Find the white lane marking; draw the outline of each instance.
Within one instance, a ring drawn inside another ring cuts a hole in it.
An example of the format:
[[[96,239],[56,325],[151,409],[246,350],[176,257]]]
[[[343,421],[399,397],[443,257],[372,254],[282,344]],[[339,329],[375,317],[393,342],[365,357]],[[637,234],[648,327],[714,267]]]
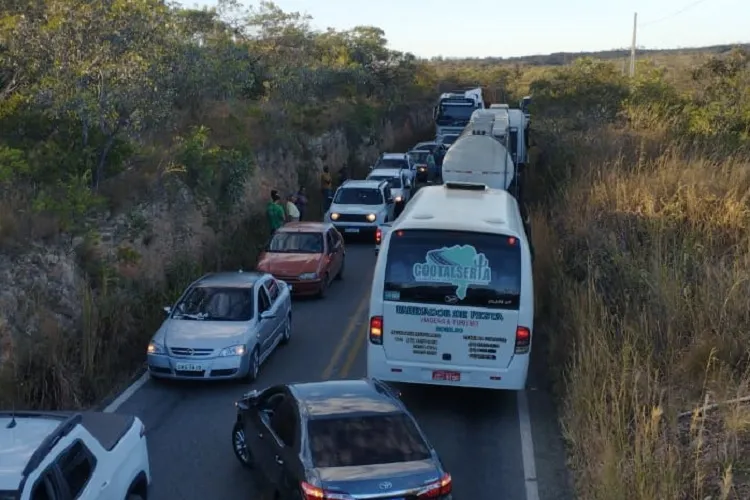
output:
[[[109,413],[114,413],[138,391],[149,379],[149,375],[147,371],[115,398],[109,405],[105,407],[103,411]]]
[[[539,500],[539,496],[532,432],[527,396],[525,391],[517,391],[517,404],[519,417],[522,459],[525,481],[526,500]]]

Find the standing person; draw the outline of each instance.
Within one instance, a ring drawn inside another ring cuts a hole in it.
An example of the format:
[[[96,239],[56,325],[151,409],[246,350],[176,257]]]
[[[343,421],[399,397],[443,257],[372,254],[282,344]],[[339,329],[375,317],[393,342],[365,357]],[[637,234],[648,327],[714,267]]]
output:
[[[270,199],[266,210],[270,228],[271,234],[283,226],[285,222],[285,215],[284,210],[280,203],[281,199],[277,190],[271,190],[271,199]]]
[[[300,215],[300,220],[304,220],[304,218],[308,201],[306,194],[306,188],[303,186],[299,188],[299,189],[296,195],[296,205],[299,211]]]
[[[324,211],[327,211],[330,205],[330,200],[332,196],[332,177],[328,167],[324,165],[320,180],[321,186],[322,200]]]
[[[295,194],[293,193],[288,196],[286,206],[286,210],[289,222],[298,222],[300,219],[300,212],[296,204],[297,199]]]

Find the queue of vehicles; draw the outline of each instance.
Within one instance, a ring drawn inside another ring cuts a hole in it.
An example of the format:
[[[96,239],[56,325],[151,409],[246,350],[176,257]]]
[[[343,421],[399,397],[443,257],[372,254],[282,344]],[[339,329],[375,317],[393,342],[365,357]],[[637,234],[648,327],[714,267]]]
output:
[[[436,139],[416,144],[408,153],[383,153],[364,180],[349,180],[339,187],[323,222],[289,223],[274,234],[259,259],[256,270],[207,274],[189,285],[173,306],[165,307],[166,318],[147,346],[147,366],[153,379],[238,379],[253,382],[272,351],[292,340],[293,294],[325,296],[330,284],[343,278],[346,259],[344,235],[374,232],[378,254],[371,290],[367,339],[367,379],[279,385],[249,392],[236,402],[237,418],[232,430],[232,447],[240,464],[259,473],[276,498],[315,499],[452,499],[452,478],[390,382],[522,390],[526,383],[533,336],[534,302],[531,247],[522,213],[522,181],[528,143],[528,97],[517,110],[504,105],[485,106],[474,90],[441,95],[436,111]],[[146,500],[151,480],[144,425],[137,417],[93,412],[1,412],[0,416],[0,500],[95,499]],[[380,436],[376,447],[365,445],[373,435]],[[342,396],[352,400],[340,405]]]

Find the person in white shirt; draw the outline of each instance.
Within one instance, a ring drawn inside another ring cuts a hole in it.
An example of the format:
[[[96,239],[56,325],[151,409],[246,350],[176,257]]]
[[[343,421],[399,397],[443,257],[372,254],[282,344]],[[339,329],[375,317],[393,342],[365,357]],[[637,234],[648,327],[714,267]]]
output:
[[[289,195],[287,200],[286,207],[288,222],[296,222],[300,220],[300,212],[296,204],[296,195],[294,194]]]

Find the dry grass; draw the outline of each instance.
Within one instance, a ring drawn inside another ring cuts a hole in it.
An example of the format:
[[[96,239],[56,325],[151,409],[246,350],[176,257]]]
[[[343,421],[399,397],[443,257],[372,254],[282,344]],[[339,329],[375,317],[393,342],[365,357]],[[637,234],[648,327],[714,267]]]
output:
[[[569,153],[561,156],[549,150],[545,157],[565,159],[549,166],[542,175],[560,184],[546,194],[555,199],[536,209],[532,222],[536,252],[536,275],[545,281],[538,285],[541,321],[550,332],[553,363],[560,368],[563,425],[581,498],[603,500],[707,499],[750,499],[750,407],[745,403],[730,403],[709,411],[679,415],[706,404],[748,395],[748,344],[750,340],[750,160],[730,159],[720,164],[668,150],[660,137],[641,136],[619,130],[603,130],[592,134],[566,137],[560,145]]]

